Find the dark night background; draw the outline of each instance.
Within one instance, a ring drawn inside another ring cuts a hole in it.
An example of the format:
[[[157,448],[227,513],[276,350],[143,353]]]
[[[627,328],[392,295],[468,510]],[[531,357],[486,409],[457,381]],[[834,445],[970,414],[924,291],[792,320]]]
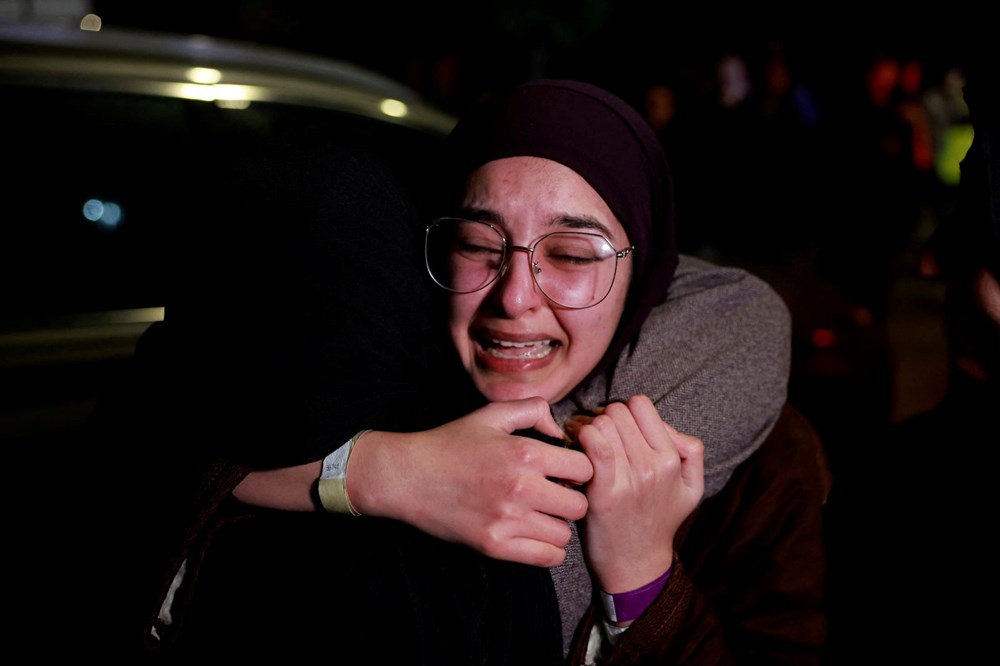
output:
[[[721,54],[731,51],[759,61],[772,48],[781,44],[798,76],[834,104],[839,94],[858,94],[859,75],[876,52],[883,51],[902,59],[916,59],[926,64],[928,81],[939,78],[943,69],[959,63],[970,65],[979,54],[975,39],[976,15],[962,15],[953,4],[951,15],[842,7],[809,17],[787,10],[757,10],[665,2],[593,0],[510,0],[407,2],[312,2],[308,0],[234,0],[157,2],[121,0],[91,0],[92,8],[108,26],[129,26],[247,40],[344,59],[380,71],[456,108],[493,85],[539,75],[590,78],[626,94],[658,78],[708,76]]]

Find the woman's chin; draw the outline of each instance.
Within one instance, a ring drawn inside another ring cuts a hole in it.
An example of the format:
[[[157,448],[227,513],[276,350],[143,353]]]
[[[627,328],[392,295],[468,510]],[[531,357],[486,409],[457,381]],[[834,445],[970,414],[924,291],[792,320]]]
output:
[[[535,397],[541,397],[551,404],[558,401],[562,396],[545,382],[533,382],[514,378],[491,375],[486,376],[478,374],[474,377],[477,388],[490,402],[517,400]]]

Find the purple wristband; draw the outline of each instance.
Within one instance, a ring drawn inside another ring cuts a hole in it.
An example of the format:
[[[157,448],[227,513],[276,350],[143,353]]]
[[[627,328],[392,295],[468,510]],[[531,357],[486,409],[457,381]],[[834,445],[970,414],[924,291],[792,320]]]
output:
[[[671,575],[672,566],[663,575],[651,582],[635,590],[616,594],[608,594],[602,591],[601,596],[607,619],[612,622],[627,622],[638,618],[660,593]]]

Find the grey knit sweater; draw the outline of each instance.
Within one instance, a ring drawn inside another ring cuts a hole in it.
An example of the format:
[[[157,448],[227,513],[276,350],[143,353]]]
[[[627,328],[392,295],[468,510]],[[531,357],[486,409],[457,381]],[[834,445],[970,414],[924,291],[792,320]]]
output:
[[[609,391],[603,378],[593,381],[573,399],[567,399],[553,406],[556,421],[560,423],[580,408],[590,409],[606,402],[644,393],[654,401],[663,419],[682,432],[699,437],[705,445],[705,497],[715,494],[725,485],[735,467],[756,450],[773,428],[786,397],[791,355],[791,320],[786,304],[768,284],[742,269],[717,266],[700,259],[682,255],[666,301],[649,314],[633,352],[626,349],[620,359]],[[592,587],[574,524],[565,564],[551,570],[563,621],[564,650],[568,650],[576,626],[591,601]]]

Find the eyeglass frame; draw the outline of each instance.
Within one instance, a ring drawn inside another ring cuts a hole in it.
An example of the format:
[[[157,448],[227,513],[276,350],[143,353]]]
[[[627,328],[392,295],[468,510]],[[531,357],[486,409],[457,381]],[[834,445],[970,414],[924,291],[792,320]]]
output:
[[[525,252],[529,261],[529,270],[534,285],[547,300],[561,308],[575,310],[582,310],[597,306],[607,298],[613,288],[617,275],[618,262],[635,251],[635,244],[618,250],[608,238],[602,234],[585,231],[567,230],[554,231],[542,235],[526,246],[512,245],[502,229],[487,221],[446,216],[436,219],[425,227],[424,253],[425,267],[432,280],[439,286],[449,292],[460,294],[476,293],[494,284],[509,268],[514,253],[507,250]],[[558,234],[577,234],[601,238],[615,253],[615,267],[611,282],[606,293],[598,300],[591,304],[583,306],[571,306],[560,303],[550,296],[546,292],[538,282],[536,275],[542,270],[534,260],[534,252],[538,245],[547,238]],[[470,290],[459,290],[446,286],[439,281],[430,267],[428,244],[431,230],[440,222],[449,221],[483,224],[496,232],[503,242],[503,255],[499,268],[491,279],[478,288]]]

